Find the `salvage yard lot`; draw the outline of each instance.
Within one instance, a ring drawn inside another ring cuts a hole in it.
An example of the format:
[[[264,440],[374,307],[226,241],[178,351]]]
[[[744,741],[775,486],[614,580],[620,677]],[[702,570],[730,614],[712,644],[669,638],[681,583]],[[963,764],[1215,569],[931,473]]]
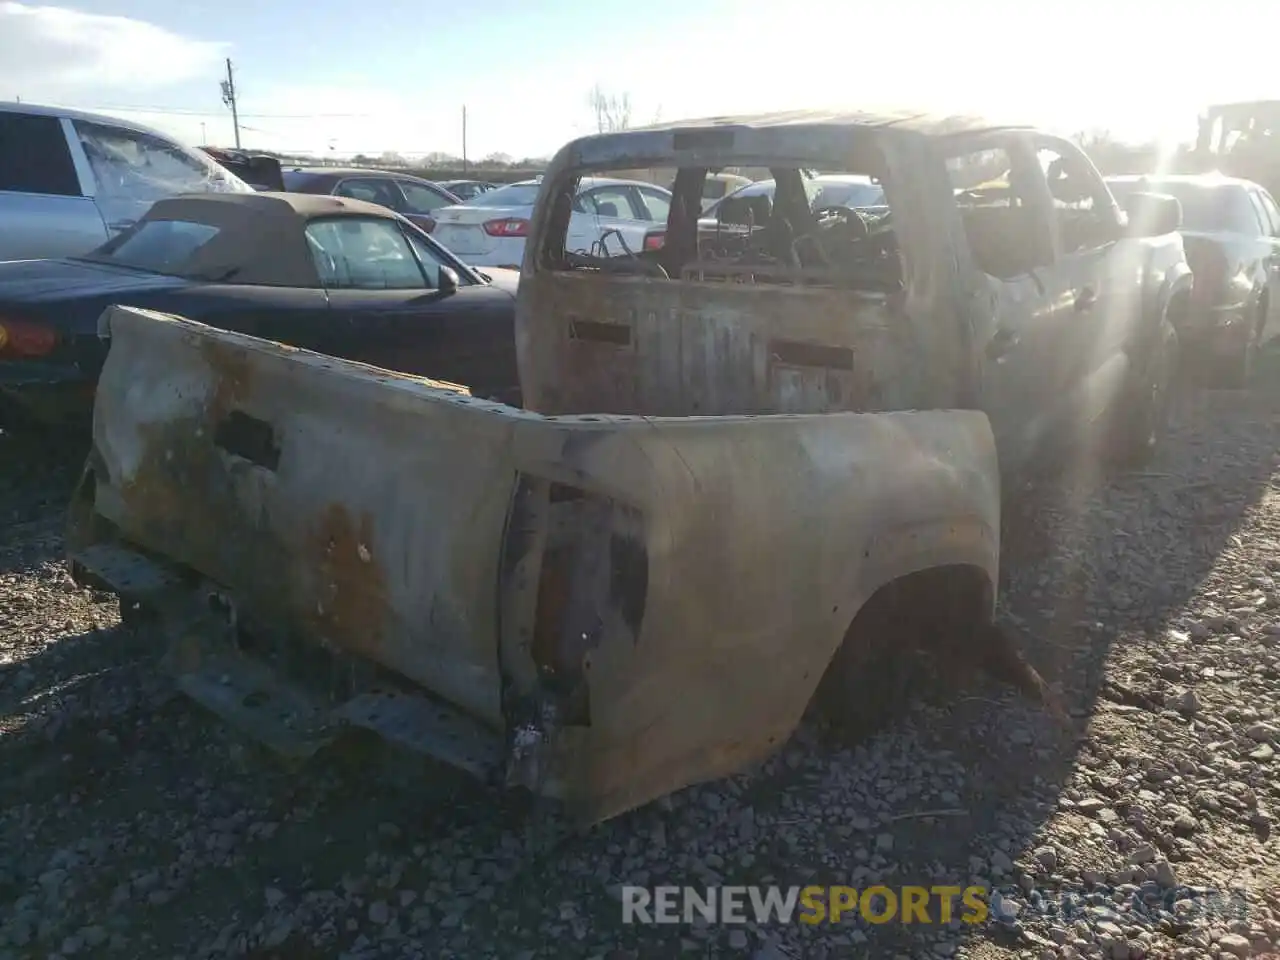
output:
[[[805,726],[782,753],[751,774],[689,789],[575,837],[526,827],[515,804],[442,770],[384,785],[333,760],[294,774],[263,761],[168,687],[154,668],[155,637],[119,628],[116,603],[73,586],[61,564],[62,509],[78,464],[0,437],[0,957],[499,957],[1188,957],[1261,955],[1279,939],[1280,860],[1270,821],[1280,789],[1280,517],[1280,366],[1272,362],[1250,393],[1189,391],[1178,398],[1167,446],[1148,469],[1099,484],[1081,476],[1006,524],[1002,617],[1020,632],[1049,682],[1060,682],[1079,725],[1066,734],[1034,707],[993,686],[969,690],[942,706],[919,705],[886,732],[854,749],[838,749]],[[619,886],[758,884],[1010,885],[1006,923],[981,926],[623,927]],[[1172,890],[1167,913],[1103,915],[1104,892],[1076,919],[1035,916],[1034,900],[1100,885],[1127,893]],[[1243,916],[1208,918],[1187,887],[1246,891]]]

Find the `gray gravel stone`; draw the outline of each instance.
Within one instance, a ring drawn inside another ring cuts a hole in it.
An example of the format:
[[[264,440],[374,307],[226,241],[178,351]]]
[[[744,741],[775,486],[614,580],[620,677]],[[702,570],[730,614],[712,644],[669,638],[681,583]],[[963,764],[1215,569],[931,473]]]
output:
[[[120,629],[115,601],[69,583],[60,541],[67,498],[84,451],[53,473],[0,443],[0,837],[0,876],[15,878],[0,904],[0,956],[223,958],[271,952],[376,958],[583,956],[627,960],[648,956],[751,956],[756,959],[1020,955],[1071,959],[1247,956],[1271,936],[1258,891],[1280,888],[1270,829],[1279,794],[1273,753],[1280,743],[1280,499],[1272,472],[1280,439],[1280,390],[1194,391],[1179,399],[1163,450],[1149,469],[1100,480],[1063,476],[1060,491],[1036,501],[1033,525],[1005,517],[999,616],[1061,692],[1076,725],[1069,731],[1000,686],[979,681],[942,703],[912,702],[878,734],[846,747],[807,721],[778,754],[739,776],[687,789],[577,835],[553,817],[534,827],[510,798],[419,760],[318,758],[300,772],[285,772],[179,696],[155,661],[162,639],[144,627]],[[998,922],[987,926],[772,925],[742,928],[620,924],[624,885],[916,883],[1003,884]],[[1243,929],[1209,913],[1179,882],[1211,890],[1244,884],[1253,899]],[[1064,896],[1087,897],[1080,922],[1042,909]],[[1183,899],[1146,917],[1131,904],[1171,893]],[[989,945],[997,926],[1017,947]]]
[[[1251,957],[1252,949],[1251,944],[1247,937],[1233,933],[1227,933],[1218,938],[1217,945],[1224,953],[1236,957]]]

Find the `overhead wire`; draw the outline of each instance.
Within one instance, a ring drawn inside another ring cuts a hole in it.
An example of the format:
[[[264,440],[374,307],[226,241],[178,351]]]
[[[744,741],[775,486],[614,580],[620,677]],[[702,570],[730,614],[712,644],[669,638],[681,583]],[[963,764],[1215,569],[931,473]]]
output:
[[[127,112],[207,118],[221,117],[225,116],[225,111],[203,111],[186,108],[160,107],[133,105],[103,105],[70,107],[66,104],[51,104],[58,106],[90,112]],[[375,114],[365,113],[315,113],[291,114],[252,113],[239,113],[242,118],[265,119],[306,119],[371,118]]]

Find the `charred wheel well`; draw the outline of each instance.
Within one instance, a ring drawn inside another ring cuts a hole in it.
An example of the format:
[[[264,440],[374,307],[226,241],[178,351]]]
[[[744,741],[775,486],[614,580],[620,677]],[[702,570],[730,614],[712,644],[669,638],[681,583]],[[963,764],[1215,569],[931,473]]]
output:
[[[920,654],[944,664],[962,664],[973,654],[968,648],[976,626],[990,622],[995,588],[986,571],[977,565],[955,564],[925,569],[898,577],[880,586],[856,613],[829,663],[815,693],[816,700],[845,699],[876,683],[881,669]]]
[[[843,643],[866,640],[865,627],[872,626],[879,628],[887,623],[898,638],[895,646],[911,639],[916,649],[931,649],[947,640],[948,636],[964,636],[963,632],[945,628],[984,622],[989,619],[993,604],[994,588],[985,570],[975,565],[957,564],[929,568],[904,575],[880,586],[856,614],[846,633]]]

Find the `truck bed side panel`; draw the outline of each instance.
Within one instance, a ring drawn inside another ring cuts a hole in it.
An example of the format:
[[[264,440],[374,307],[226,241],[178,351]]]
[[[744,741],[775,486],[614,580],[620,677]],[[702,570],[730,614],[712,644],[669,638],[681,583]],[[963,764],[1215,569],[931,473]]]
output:
[[[514,475],[505,456],[510,420],[469,411],[465,394],[365,366],[366,377],[325,376],[338,360],[117,307],[109,315],[113,342],[98,388],[93,442],[106,474],[97,479],[98,510],[131,541],[237,590],[237,600],[263,620],[293,624],[339,648],[360,653],[417,681],[495,725],[500,724],[492,592],[477,595],[473,583],[492,583]],[[448,399],[438,404],[422,400],[435,394]]]
[[[508,780],[569,801],[590,820],[610,816],[692,782],[720,777],[780,746],[798,721],[833,653],[862,605],[883,583],[931,566],[974,567],[994,588],[999,544],[999,484],[993,437],[984,414],[962,411],[658,418],[597,416],[550,418],[471,398],[445,386],[131,308],[113,308],[106,317],[112,339],[95,410],[93,507],[125,542],[217,584],[252,618],[379,663],[508,738]],[[542,723],[531,765],[516,750],[524,723]]]

